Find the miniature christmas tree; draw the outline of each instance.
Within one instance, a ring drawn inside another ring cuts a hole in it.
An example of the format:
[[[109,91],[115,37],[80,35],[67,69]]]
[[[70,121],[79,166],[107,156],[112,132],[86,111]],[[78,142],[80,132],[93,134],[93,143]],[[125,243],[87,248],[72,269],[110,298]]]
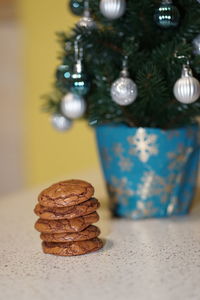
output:
[[[88,7],[88,1],[85,1],[85,8],[84,15],[69,35],[61,31],[58,35],[62,50],[60,57],[60,64],[56,71],[54,90],[45,100],[44,108],[54,116],[54,124],[59,129],[68,129],[71,125],[71,120],[82,116],[87,119],[90,125],[95,126],[110,123],[123,123],[133,127],[174,128],[191,124],[200,113],[200,86],[198,80],[200,76],[200,40],[199,36],[200,30],[200,3],[196,0],[139,0],[103,0],[99,1],[91,0]],[[76,7],[72,2],[78,2],[78,9],[81,1],[72,1],[71,5],[75,11]]]

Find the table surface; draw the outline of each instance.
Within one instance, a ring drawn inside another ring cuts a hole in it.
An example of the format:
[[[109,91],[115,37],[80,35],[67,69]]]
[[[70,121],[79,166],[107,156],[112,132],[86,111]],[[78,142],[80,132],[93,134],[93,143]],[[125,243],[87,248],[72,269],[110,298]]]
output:
[[[111,219],[104,201],[106,196],[102,180],[96,172],[94,176],[81,177],[92,181],[96,187],[96,195],[103,203],[100,213],[101,218],[99,225],[102,231],[102,237],[106,242],[104,248],[96,253],[75,257],[59,257],[43,254],[41,250],[41,244],[38,233],[34,229],[33,225],[36,219],[33,213],[34,206],[41,187],[6,197],[0,199],[0,300],[33,300],[65,299],[76,300],[80,299],[95,300],[101,299],[110,300],[132,299],[141,300],[169,300],[187,300],[200,299],[200,206],[196,205],[190,216],[170,219],[155,219],[138,221]]]

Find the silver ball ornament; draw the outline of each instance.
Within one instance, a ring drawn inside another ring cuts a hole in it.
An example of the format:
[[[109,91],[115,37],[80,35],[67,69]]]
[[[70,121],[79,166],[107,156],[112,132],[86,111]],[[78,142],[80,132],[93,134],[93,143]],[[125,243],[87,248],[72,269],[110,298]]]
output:
[[[195,78],[193,77],[191,69],[186,65],[184,65],[183,68],[182,73],[182,77],[175,83],[173,93],[174,91],[174,95],[178,101],[184,104],[190,104],[196,101],[197,101],[200,96],[200,85],[199,81]]]
[[[68,93],[68,94],[64,96],[61,102],[61,110],[64,116],[70,119],[76,119],[81,118],[84,114],[86,110],[86,104],[84,99],[80,96],[76,94],[70,93]]]
[[[113,101],[119,105],[124,106],[126,106],[132,104],[136,99],[138,94],[137,87],[135,83],[132,79],[124,77],[122,77],[118,79],[112,84],[111,91],[111,96]]]
[[[119,18],[125,13],[126,7],[126,1],[124,0],[101,0],[100,3],[100,10],[103,16],[111,20],[113,20]]]
[[[200,55],[200,33],[193,41],[193,46],[194,50],[193,51],[195,55]]]
[[[56,113],[51,116],[51,123],[53,127],[57,130],[62,132],[66,131],[70,129],[72,125],[72,121],[66,118],[66,117],[59,113]]]

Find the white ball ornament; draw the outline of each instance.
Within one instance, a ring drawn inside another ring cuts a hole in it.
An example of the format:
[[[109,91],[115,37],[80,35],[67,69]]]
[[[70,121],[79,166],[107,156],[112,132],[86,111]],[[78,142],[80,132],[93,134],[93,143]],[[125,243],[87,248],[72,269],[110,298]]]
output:
[[[72,125],[72,121],[66,118],[66,117],[59,113],[56,113],[51,116],[51,122],[53,127],[57,130],[62,132],[66,131],[70,129]]]
[[[184,104],[190,104],[198,100],[200,96],[200,85],[199,81],[195,78],[193,76],[192,71],[188,65],[184,65],[183,68],[182,73],[182,77],[178,80],[177,81],[174,86],[174,95],[178,101]]]
[[[76,119],[81,118],[84,114],[86,110],[86,104],[84,99],[80,96],[76,94],[71,93],[67,93],[63,98],[61,102],[61,110],[64,116],[70,119]]]
[[[126,1],[124,0],[101,0],[100,3],[100,10],[103,16],[107,18],[108,19],[113,20],[119,18],[125,13],[126,7]]]

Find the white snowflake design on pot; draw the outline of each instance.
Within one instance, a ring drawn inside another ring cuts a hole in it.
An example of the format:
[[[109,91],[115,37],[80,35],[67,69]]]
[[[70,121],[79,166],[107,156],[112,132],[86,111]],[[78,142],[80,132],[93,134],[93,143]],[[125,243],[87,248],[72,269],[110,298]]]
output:
[[[128,188],[127,189],[128,184],[128,180],[126,177],[120,178],[120,179],[114,176],[112,176],[110,184],[107,184],[109,192],[110,193],[114,203],[118,203],[120,198],[120,202],[124,205],[127,205],[128,203],[128,198],[134,195],[134,191],[132,189]]]
[[[178,202],[179,202],[177,197],[175,196],[174,195],[171,199],[170,204],[169,204],[167,209],[167,213],[169,216],[173,214],[176,208]]]
[[[133,163],[130,158],[126,156],[126,153],[124,154],[125,151],[121,143],[116,143],[115,145],[114,143],[113,150],[115,155],[119,160],[118,165],[121,171],[124,172],[122,171],[130,172],[133,166]]]
[[[140,217],[146,218],[151,216],[155,214],[156,214],[158,209],[154,207],[153,206],[153,202],[148,202],[138,201],[137,204],[137,209],[132,212],[130,216],[131,218],[135,219],[142,218]]]
[[[179,178],[180,177],[175,174],[171,174],[166,178],[158,175],[153,171],[146,171],[141,179],[141,183],[139,184],[138,185],[136,193],[141,199],[141,200],[145,201],[152,197],[153,196],[159,196],[160,198],[161,203],[166,203],[170,197],[173,193],[174,186]]]
[[[193,150],[192,147],[185,147],[181,144],[179,144],[176,152],[170,152],[166,155],[169,157],[170,161],[170,163],[168,167],[169,169],[177,171],[181,171],[183,167],[184,167],[188,160],[189,155],[191,154]]]
[[[153,134],[148,134],[144,128],[139,128],[136,133],[135,136],[130,136],[128,137],[128,141],[131,146],[134,146],[130,149],[129,153],[132,155],[137,155],[141,162],[145,163],[149,160],[151,156],[156,155],[159,153],[158,148],[156,144],[157,139],[157,135]]]

